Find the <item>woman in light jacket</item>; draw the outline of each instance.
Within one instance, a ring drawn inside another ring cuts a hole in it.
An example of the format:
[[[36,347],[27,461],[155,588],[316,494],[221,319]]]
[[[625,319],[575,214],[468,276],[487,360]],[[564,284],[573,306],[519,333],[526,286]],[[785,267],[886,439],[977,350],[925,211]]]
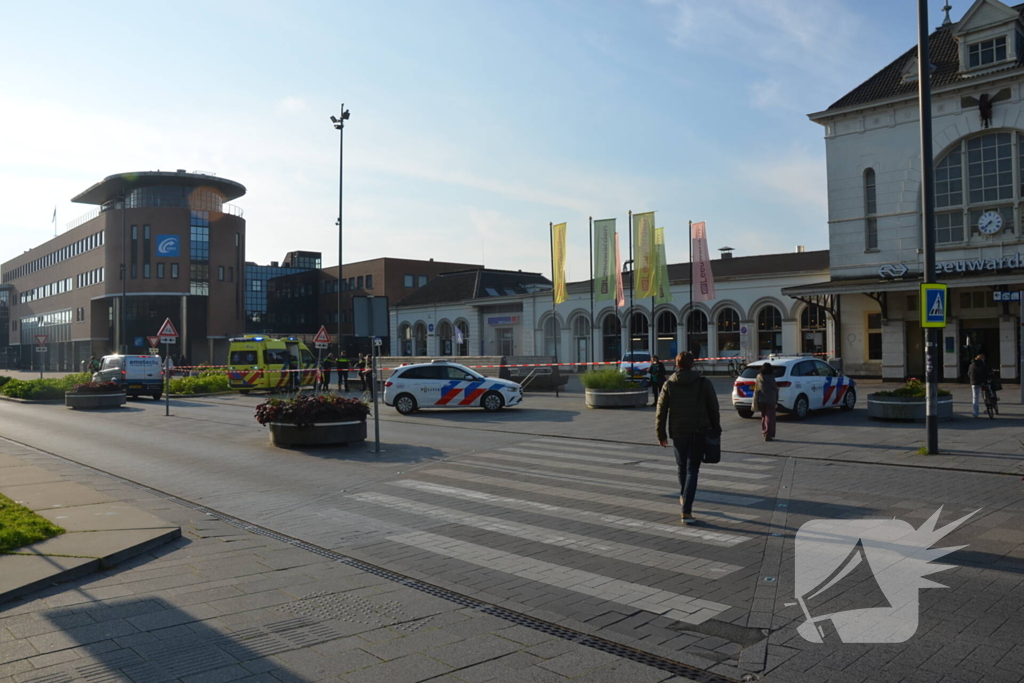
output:
[[[774,441],[776,430],[776,414],[778,398],[778,389],[771,363],[765,362],[761,367],[760,371],[756,378],[753,400],[753,409],[761,413],[761,424],[762,434],[765,441]]]

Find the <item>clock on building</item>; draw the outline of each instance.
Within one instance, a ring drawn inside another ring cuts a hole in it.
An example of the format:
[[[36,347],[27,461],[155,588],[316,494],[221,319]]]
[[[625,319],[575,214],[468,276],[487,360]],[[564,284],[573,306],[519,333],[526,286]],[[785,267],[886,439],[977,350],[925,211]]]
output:
[[[988,211],[981,215],[978,221],[978,228],[981,233],[987,235],[993,235],[999,232],[1003,226],[1003,220],[1000,214],[995,211]]]

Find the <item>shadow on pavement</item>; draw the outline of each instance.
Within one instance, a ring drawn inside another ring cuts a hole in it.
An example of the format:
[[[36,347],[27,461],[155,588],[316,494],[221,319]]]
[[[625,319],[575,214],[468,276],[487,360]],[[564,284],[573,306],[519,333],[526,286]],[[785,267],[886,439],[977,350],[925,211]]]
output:
[[[418,420],[429,421],[443,421],[450,415],[458,415],[460,422],[470,422],[483,425],[528,422],[568,423],[573,422],[574,418],[579,415],[579,411],[568,409],[544,409],[530,408],[523,406],[516,406],[493,413],[488,413],[479,408],[455,409],[420,410],[409,416],[400,416],[396,411],[390,419],[400,418],[404,421],[411,422]],[[386,413],[381,410],[381,416],[385,417]]]
[[[205,680],[231,680],[247,673],[241,664],[339,639],[347,634],[320,620],[297,615],[283,609],[263,612],[265,618],[248,624],[242,630],[226,633],[212,628],[192,615],[158,598],[137,598],[86,603],[42,612],[40,616],[58,628],[65,655],[68,648],[80,648],[81,656],[68,662],[34,671],[24,679],[26,683],[81,680],[129,680],[156,683],[203,676]],[[278,669],[281,665],[270,660],[260,664],[260,670]],[[309,681],[289,671],[287,681]]]
[[[450,457],[442,451],[432,448],[421,446],[390,443],[382,440],[380,447],[381,453],[372,452],[375,446],[372,423],[369,427],[369,437],[366,441],[342,446],[295,446],[284,448],[269,446],[286,454],[349,462],[374,463],[402,463],[415,464],[440,461]]]

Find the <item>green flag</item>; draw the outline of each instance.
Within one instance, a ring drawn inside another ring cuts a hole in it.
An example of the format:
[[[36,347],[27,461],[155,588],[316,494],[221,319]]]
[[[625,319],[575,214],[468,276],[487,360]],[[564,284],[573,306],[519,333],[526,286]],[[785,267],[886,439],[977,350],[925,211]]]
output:
[[[594,298],[595,302],[616,300],[616,285],[615,224],[615,219],[594,220],[594,235],[593,239],[594,247]]]
[[[669,281],[664,234],[664,228],[658,228],[655,230],[657,286],[657,293],[655,296],[655,305],[660,304],[671,303],[673,300]]]

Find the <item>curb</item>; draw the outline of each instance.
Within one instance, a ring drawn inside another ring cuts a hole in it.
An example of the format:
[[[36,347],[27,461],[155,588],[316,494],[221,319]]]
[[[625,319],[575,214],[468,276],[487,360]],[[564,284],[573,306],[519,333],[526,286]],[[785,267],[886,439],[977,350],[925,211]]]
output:
[[[87,575],[112,568],[125,561],[181,537],[181,528],[172,528],[157,537],[121,549],[99,558],[81,558],[84,562],[44,577],[0,592],[0,603],[8,602],[56,584],[69,582]],[[31,545],[17,550],[22,551],[32,548]],[[4,555],[14,555],[19,553],[15,551]]]
[[[41,400],[23,399],[0,395],[0,400],[5,401],[23,404],[59,404],[63,402],[63,398],[57,399],[45,399]]]

